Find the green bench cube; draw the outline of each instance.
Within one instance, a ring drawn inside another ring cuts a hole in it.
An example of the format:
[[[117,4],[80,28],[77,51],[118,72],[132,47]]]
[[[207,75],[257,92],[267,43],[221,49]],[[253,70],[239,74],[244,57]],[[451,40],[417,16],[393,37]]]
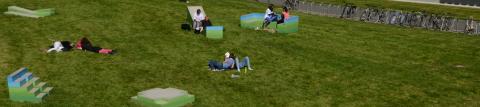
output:
[[[169,88],[163,89],[159,88],[155,88],[153,89],[148,90],[140,92],[139,92],[137,96],[132,97],[132,100],[144,106],[149,107],[178,107],[193,103],[195,98],[194,96],[189,94],[186,91],[173,88]]]
[[[210,39],[222,39],[223,37],[223,30],[224,30],[223,26],[208,26],[206,29],[206,37]]]
[[[287,20],[286,19],[284,23],[280,24],[277,25],[277,32],[280,33],[293,33],[298,32],[299,18],[298,16],[293,16],[289,17]]]

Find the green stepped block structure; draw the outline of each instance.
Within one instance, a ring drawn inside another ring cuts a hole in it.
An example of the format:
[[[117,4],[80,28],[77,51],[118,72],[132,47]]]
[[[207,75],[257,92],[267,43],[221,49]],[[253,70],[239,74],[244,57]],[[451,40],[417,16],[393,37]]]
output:
[[[290,16],[285,22],[281,24],[277,24],[277,22],[271,22],[267,28],[270,29],[274,29],[279,33],[293,33],[298,32],[299,21],[299,17],[297,16]],[[262,26],[264,19],[264,14],[262,13],[253,13],[245,15],[244,15],[240,17],[241,28],[250,29],[260,29]]]
[[[13,101],[24,102],[41,103],[43,98],[44,98],[50,93],[53,88],[52,87],[48,87],[46,83],[44,82],[40,82],[39,78],[38,77],[34,77],[32,73],[28,72],[28,68],[22,68],[7,76],[8,87],[10,99]]]
[[[5,14],[12,15],[22,16],[26,17],[37,18],[49,16],[53,15],[55,13],[55,9],[47,9],[31,10],[27,9],[16,6],[10,6],[9,5],[7,13],[6,11]]]
[[[163,89],[159,88],[156,88],[148,90],[140,92],[139,92],[137,96],[132,97],[132,100],[144,106],[149,107],[178,107],[193,103],[195,98],[193,95],[188,94],[188,92],[181,90],[173,88],[169,88]]]

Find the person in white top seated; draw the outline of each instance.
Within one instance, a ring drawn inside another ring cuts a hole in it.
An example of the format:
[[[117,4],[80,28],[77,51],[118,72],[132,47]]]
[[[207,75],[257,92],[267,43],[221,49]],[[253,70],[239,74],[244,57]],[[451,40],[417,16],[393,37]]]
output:
[[[203,31],[203,28],[202,21],[206,19],[205,18],[204,14],[201,13],[203,12],[199,9],[197,9],[197,11],[195,15],[194,16],[194,21],[193,26],[195,30],[195,33],[199,34],[199,33]]]
[[[269,4],[268,9],[266,10],[264,18],[264,22],[262,26],[263,29],[268,26],[271,22],[277,21],[277,14],[276,16],[273,10],[273,6],[274,6],[273,4]]]

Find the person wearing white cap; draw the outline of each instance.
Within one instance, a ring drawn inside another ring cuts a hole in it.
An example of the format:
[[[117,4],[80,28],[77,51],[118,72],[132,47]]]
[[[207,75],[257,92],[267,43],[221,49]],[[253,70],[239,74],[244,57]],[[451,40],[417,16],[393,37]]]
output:
[[[216,71],[220,71],[224,69],[232,69],[236,68],[235,63],[235,55],[234,57],[233,53],[227,52],[226,51],[225,56],[223,63],[221,63],[217,61],[210,60],[208,65],[209,65],[210,70]],[[244,60],[239,63],[239,68],[248,67],[249,70],[253,70],[250,65],[250,59],[247,57],[245,57]]]
[[[235,60],[232,58],[231,57],[229,52],[227,52],[226,51],[225,56],[223,63],[221,63],[218,61],[210,60],[208,63],[209,69],[215,71],[220,71],[224,69],[230,69],[234,66]]]

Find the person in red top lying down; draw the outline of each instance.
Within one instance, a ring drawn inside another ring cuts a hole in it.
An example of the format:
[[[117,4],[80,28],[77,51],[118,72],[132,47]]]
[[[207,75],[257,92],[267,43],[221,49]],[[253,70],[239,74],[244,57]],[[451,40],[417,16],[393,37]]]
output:
[[[93,52],[98,53],[104,54],[108,54],[112,55],[116,53],[116,51],[111,49],[102,48],[93,46],[89,40],[85,37],[81,38],[76,44],[76,48],[79,49]]]

